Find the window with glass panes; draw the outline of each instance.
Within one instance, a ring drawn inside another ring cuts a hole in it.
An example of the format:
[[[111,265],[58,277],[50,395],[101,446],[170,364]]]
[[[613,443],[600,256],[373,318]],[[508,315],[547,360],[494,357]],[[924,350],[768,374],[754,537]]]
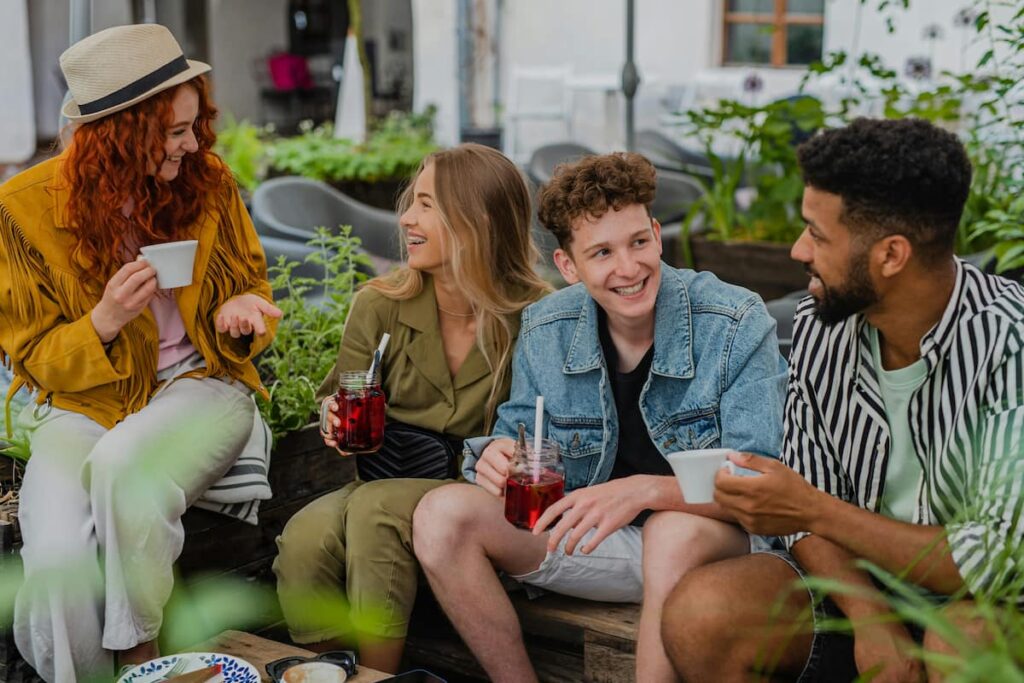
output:
[[[779,67],[805,65],[821,58],[824,17],[824,0],[725,0],[724,23],[723,64],[759,64]]]

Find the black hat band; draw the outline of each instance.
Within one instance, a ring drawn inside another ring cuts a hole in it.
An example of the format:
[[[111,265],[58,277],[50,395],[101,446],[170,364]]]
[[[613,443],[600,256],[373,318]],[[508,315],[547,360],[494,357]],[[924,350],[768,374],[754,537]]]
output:
[[[142,95],[175,76],[186,71],[189,67],[188,63],[183,54],[172,61],[110,94],[85,104],[78,104],[80,115],[87,115],[106,110],[132,100]]]

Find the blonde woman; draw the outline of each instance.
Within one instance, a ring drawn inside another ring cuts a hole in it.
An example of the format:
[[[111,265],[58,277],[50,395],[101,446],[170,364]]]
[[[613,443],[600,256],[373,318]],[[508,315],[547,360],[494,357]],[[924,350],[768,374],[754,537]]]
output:
[[[520,310],[550,290],[532,269],[538,255],[530,234],[530,195],[520,173],[508,158],[491,149],[470,143],[428,156],[400,201],[400,229],[407,252],[406,267],[367,283],[352,305],[336,364],[319,390],[321,400],[336,392],[339,372],[366,369],[384,332],[391,336],[382,361],[382,385],[387,398],[387,429],[404,424],[436,434],[461,456],[461,439],[490,430],[497,405],[507,398],[510,384],[510,358],[518,331]],[[275,563],[280,601],[294,641],[314,650],[356,644],[365,665],[392,673],[398,669],[418,581],[418,568],[411,547],[411,517],[416,504],[425,493],[451,479],[393,478],[355,482],[310,504],[293,517],[278,540],[279,556]],[[344,595],[351,609],[346,619],[331,618],[329,606]],[[454,474],[457,463],[439,467]],[[361,456],[368,465],[378,456]],[[326,445],[338,446],[325,434]]]

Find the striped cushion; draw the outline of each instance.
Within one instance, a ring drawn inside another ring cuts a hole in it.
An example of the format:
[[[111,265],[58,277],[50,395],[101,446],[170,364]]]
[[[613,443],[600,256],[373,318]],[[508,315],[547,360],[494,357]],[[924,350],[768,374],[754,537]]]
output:
[[[268,479],[268,474],[272,439],[271,432],[257,408],[254,412],[253,428],[249,439],[235,463],[220,480],[215,483],[194,503],[195,507],[234,517],[252,525],[258,525],[258,513],[260,501],[270,499],[272,495]]]

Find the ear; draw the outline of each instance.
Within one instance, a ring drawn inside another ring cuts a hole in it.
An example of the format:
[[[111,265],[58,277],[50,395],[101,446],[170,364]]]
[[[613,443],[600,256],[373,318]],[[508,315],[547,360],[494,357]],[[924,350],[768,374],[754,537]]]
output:
[[[651,218],[652,229],[653,235],[659,251],[659,255],[663,254],[663,243],[661,237],[661,225],[657,219]]]
[[[553,256],[554,263],[561,274],[568,284],[574,284],[580,281],[577,274],[575,264],[570,254],[563,249],[559,248],[554,251]]]
[[[873,257],[881,277],[892,278],[905,270],[913,254],[913,249],[909,240],[904,235],[895,234],[884,237],[872,247]]]

